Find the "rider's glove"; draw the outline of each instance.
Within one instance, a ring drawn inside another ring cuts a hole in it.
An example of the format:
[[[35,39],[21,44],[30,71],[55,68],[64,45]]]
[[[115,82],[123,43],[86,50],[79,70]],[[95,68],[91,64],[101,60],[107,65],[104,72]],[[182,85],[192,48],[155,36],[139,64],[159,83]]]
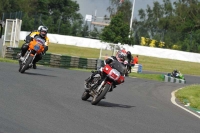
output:
[[[48,49],[48,46],[44,46],[44,51],[45,53]]]

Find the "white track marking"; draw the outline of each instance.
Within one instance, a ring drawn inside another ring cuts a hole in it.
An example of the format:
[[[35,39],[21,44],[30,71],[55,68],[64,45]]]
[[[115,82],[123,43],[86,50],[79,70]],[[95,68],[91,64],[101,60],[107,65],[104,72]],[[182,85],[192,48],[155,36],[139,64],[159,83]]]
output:
[[[171,93],[171,102],[175,105],[188,112],[200,119],[200,116],[193,112],[183,107],[176,103],[175,98],[176,100],[175,94],[178,90],[183,89],[181,88],[177,90],[176,90]]]

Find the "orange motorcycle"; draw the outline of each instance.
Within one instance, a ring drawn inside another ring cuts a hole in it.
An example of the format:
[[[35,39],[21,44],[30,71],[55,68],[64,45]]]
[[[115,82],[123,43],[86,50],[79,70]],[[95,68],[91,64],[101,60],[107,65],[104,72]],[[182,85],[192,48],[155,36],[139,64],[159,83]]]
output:
[[[24,59],[21,61],[19,61],[19,72],[24,73],[27,69],[31,68],[33,64],[33,60],[34,60],[37,54],[42,54],[40,53],[44,52],[45,40],[43,39],[38,36],[37,36],[29,43],[29,47],[27,51],[24,56]]]

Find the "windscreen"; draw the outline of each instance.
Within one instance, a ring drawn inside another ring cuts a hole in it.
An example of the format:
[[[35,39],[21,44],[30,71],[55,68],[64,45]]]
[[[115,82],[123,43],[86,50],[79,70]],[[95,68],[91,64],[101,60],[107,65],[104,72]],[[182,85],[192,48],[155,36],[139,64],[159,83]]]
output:
[[[115,60],[110,64],[110,66],[120,72],[121,75],[124,75],[125,74],[125,70],[126,70],[125,66],[119,62]]]

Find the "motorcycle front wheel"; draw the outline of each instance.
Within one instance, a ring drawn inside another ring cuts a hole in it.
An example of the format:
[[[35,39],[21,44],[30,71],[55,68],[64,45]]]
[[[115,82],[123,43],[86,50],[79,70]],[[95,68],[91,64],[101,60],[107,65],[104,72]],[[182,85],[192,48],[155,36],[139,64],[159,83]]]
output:
[[[20,72],[22,73],[26,72],[24,71],[27,70],[29,68],[29,64],[32,62],[33,58],[34,57],[29,55],[28,59],[27,59],[25,64],[22,64]]]
[[[20,72],[22,67],[22,63],[23,62],[19,61],[19,70],[18,71]]]
[[[103,99],[109,90],[110,88],[110,84],[105,84],[107,85],[104,85],[100,94],[99,95],[95,95],[92,100],[91,103],[93,105],[94,105],[98,104],[101,100],[102,99]]]

